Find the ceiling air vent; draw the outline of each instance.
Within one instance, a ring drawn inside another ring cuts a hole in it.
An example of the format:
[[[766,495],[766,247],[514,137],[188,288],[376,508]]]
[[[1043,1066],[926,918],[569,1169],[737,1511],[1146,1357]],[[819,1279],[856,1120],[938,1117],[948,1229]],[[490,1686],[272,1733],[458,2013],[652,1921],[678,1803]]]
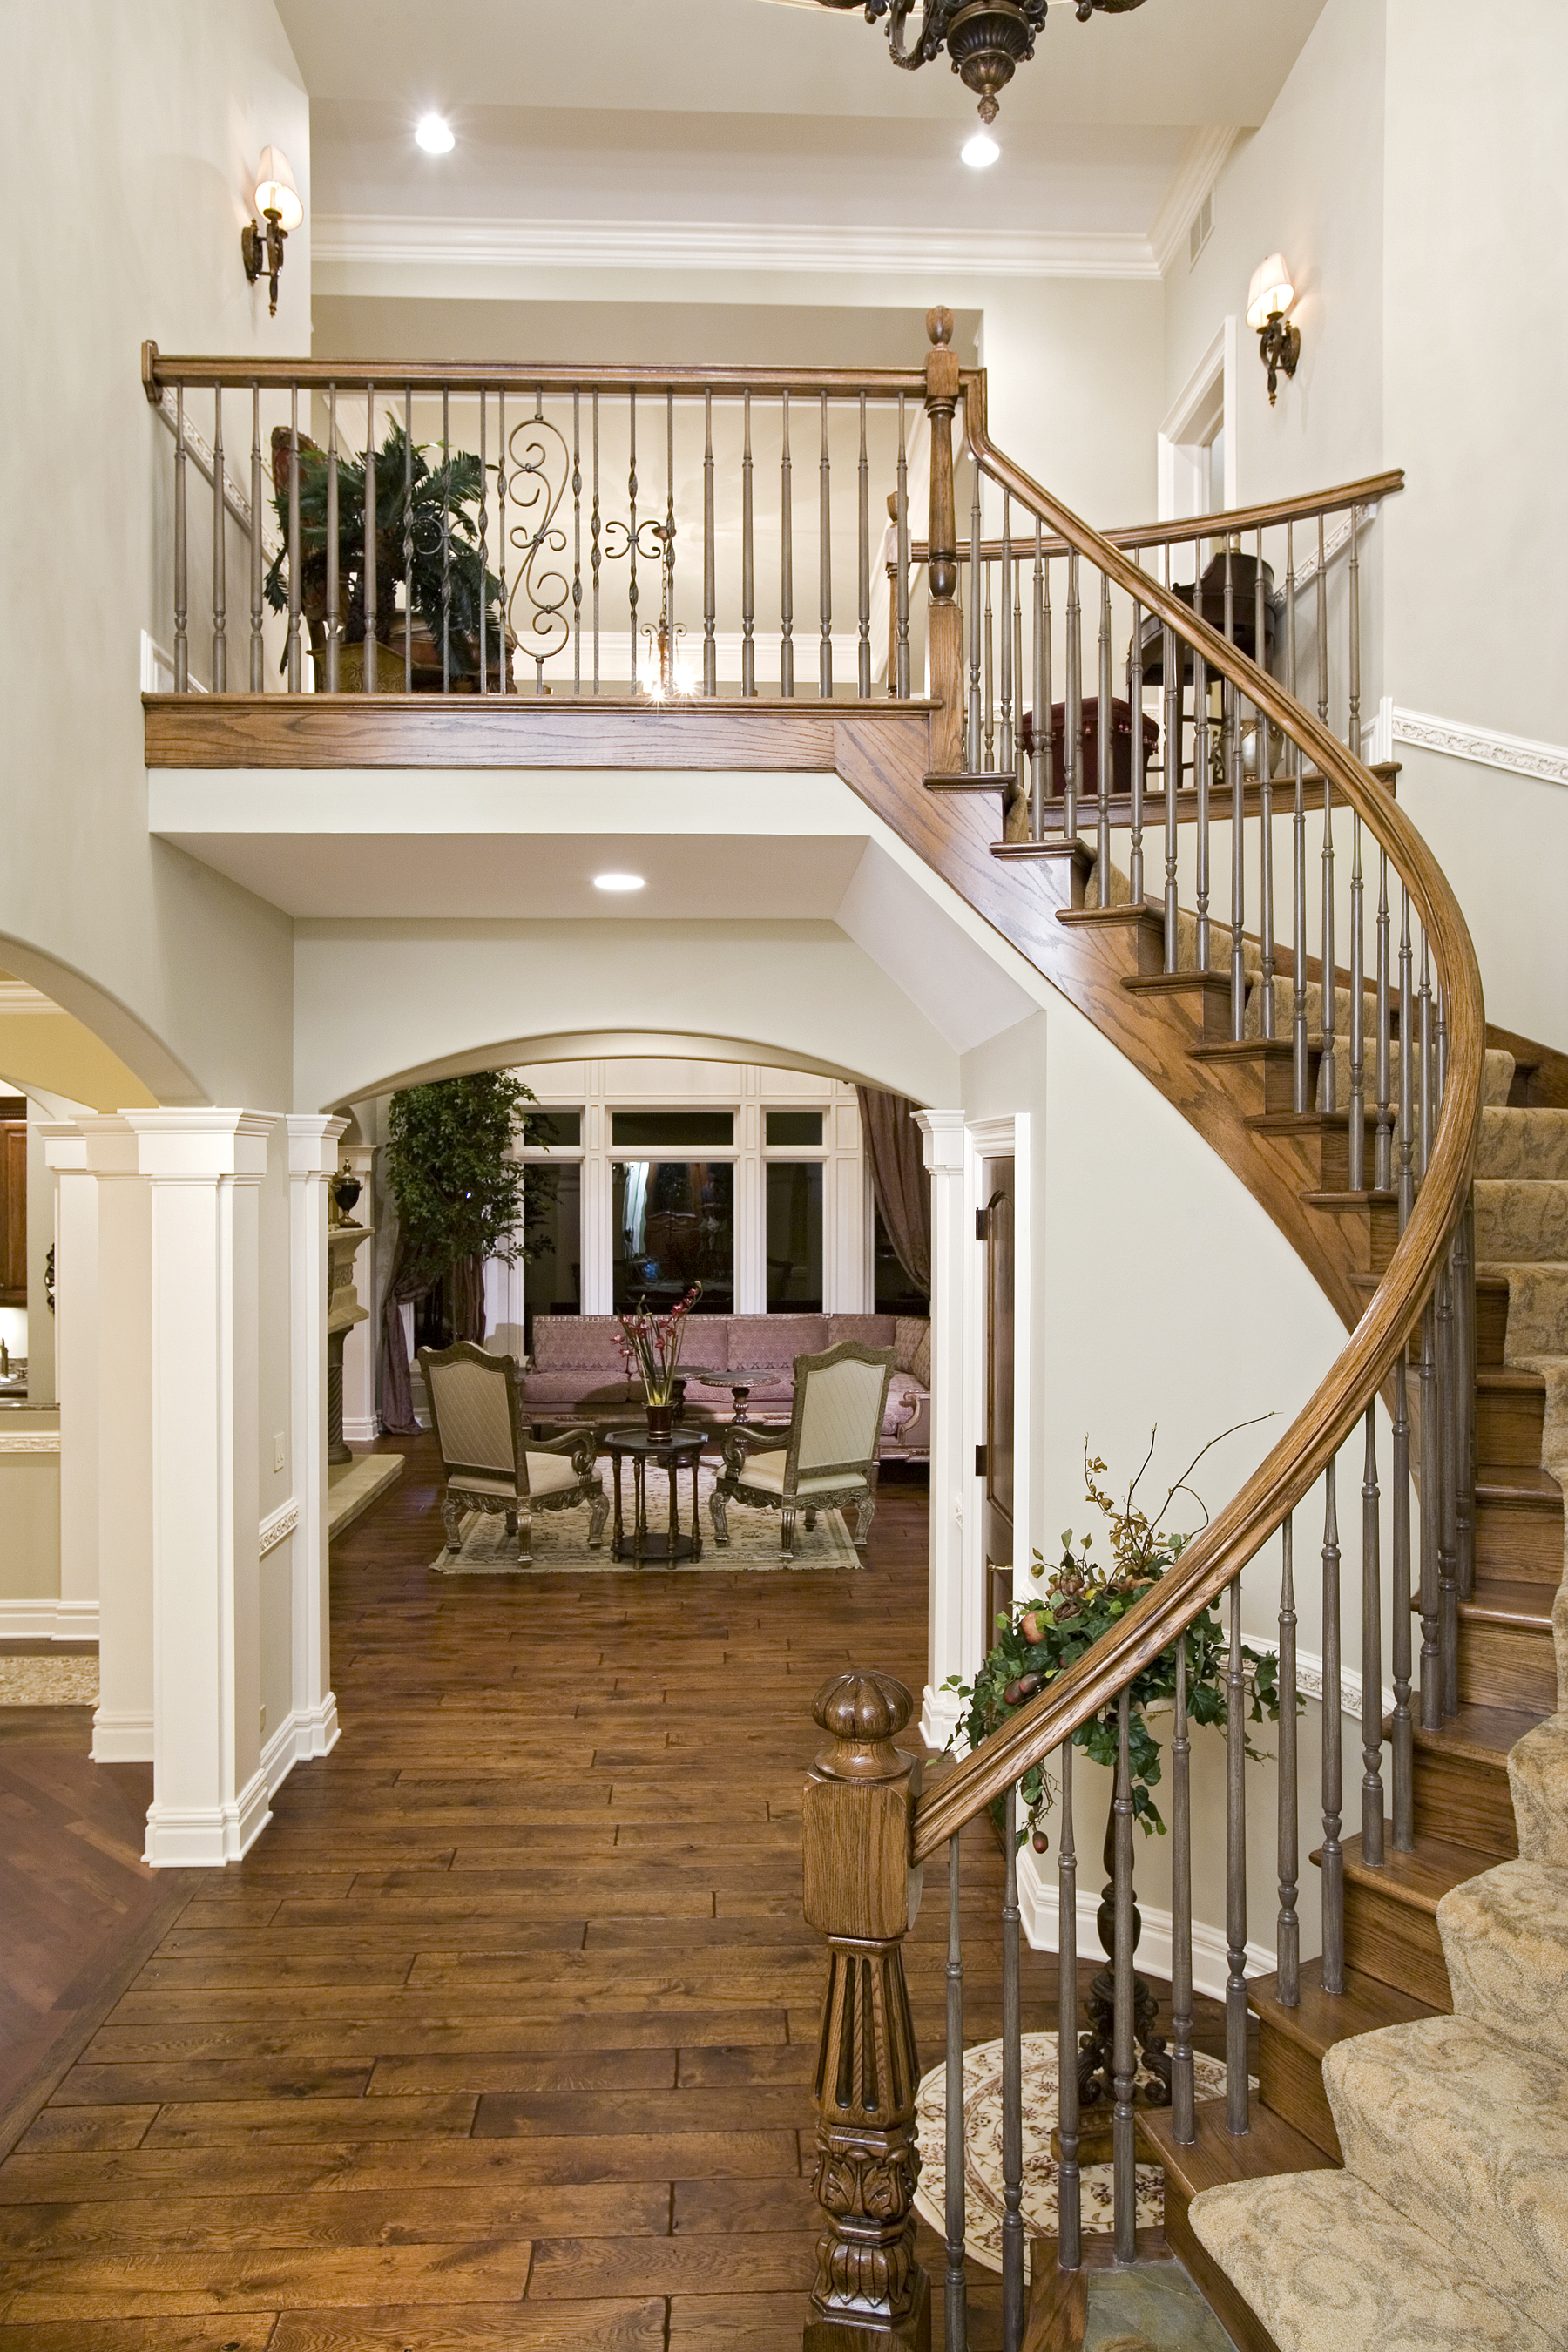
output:
[[[1199,209],[1193,218],[1189,232],[1189,267],[1194,265],[1212,234],[1214,223],[1214,192],[1212,187],[1205,194]]]

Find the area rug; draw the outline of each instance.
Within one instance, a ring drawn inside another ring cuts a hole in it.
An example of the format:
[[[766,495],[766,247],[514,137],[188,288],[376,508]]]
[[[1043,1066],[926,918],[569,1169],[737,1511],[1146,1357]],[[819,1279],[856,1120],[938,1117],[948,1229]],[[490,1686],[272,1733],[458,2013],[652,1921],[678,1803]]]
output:
[[[780,1517],[777,1512],[731,1502],[727,1512],[730,1540],[726,1547],[717,1546],[708,1501],[716,1484],[718,1467],[705,1462],[697,1475],[702,1550],[701,1559],[671,1564],[653,1560],[639,1568],[612,1557],[613,1482],[608,1465],[604,1465],[605,1492],[612,1499],[611,1515],[599,1550],[589,1549],[589,1511],[585,1506],[561,1512],[537,1512],[532,1519],[531,1566],[517,1559],[517,1539],[505,1532],[504,1517],[479,1511],[466,1515],[462,1523],[462,1551],[455,1559],[445,1547],[430,1565],[440,1575],[690,1573],[788,1570],[852,1571],[864,1566],[844,1517],[836,1510],[819,1514],[813,1529],[797,1518],[793,1561],[784,1562],[780,1552]],[[668,1489],[667,1474],[651,1465],[647,1473],[647,1522],[650,1529],[662,1531],[668,1526]],[[682,1471],[679,1481],[679,1520],[682,1534],[690,1532],[691,1483],[689,1472]],[[630,1468],[623,1468],[623,1514],[629,1530],[632,1503]]]
[[[964,2053],[965,2195],[965,2247],[967,2259],[990,2271],[1002,2270],[1003,2174],[1002,2169],[1002,2042],[976,2044]],[[1022,2038],[1023,2173],[1022,2213],[1026,2241],[1058,2234],[1058,2168],[1049,2141],[1058,2120],[1058,2037],[1041,2032]],[[915,2200],[919,2212],[938,2233],[945,2236],[945,2063],[923,2076],[917,2094],[917,2129],[921,2168]],[[1082,2227],[1086,2232],[1113,2231],[1114,2168],[1104,2163],[1084,2167],[1081,2173]],[[1153,2229],[1163,2225],[1163,2176],[1162,2168],[1141,2163],[1135,2168],[1136,2229]],[[1194,2060],[1196,2097],[1201,2101],[1225,2095],[1225,2068],[1220,2062],[1197,2053]],[[1151,2079],[1141,2068],[1139,2082]]]
[[[32,1654],[16,1656],[0,1655],[0,1706],[96,1706],[99,1697],[99,1662],[95,1656],[71,1655],[58,1658]]]

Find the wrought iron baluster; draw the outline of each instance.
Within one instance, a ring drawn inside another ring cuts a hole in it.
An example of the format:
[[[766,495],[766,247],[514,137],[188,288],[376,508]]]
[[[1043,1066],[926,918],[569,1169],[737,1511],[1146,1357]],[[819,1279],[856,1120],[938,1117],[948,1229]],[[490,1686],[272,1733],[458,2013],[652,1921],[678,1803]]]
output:
[[[986,559],[983,566],[984,589],[984,768],[988,774],[995,772],[994,636],[991,561]]]
[[[1364,880],[1363,864],[1363,823],[1358,812],[1352,814],[1352,845],[1351,894],[1349,1189],[1355,1192],[1365,1189],[1365,1035]]]
[[[335,384],[329,386],[329,439],[326,478],[325,545],[325,674],[327,692],[337,693],[340,683],[340,653],[342,631],[339,531],[340,471],[336,390]]]
[[[1422,1314],[1418,1380],[1420,1419],[1420,1616],[1421,1622],[1420,1701],[1421,1726],[1424,1730],[1439,1730],[1442,1721],[1442,1675],[1440,1641],[1442,1602],[1439,1539],[1441,1473],[1436,1386],[1436,1303],[1429,1297]]]
[[[910,606],[909,603],[910,530],[907,488],[906,400],[900,393],[898,410],[897,523],[897,594],[896,598],[897,662],[896,693],[900,699],[910,696]]]
[[[574,652],[574,695],[582,695],[582,632],[584,594],[582,567],[582,507],[583,478],[581,457],[581,387],[573,386],[573,459],[572,484],[574,510],[573,623]]]
[[[286,645],[288,692],[295,696],[302,691],[300,630],[301,604],[301,549],[300,467],[299,388],[296,383],[290,387],[289,485],[287,508],[289,565],[288,626]],[[181,514],[181,534],[183,541],[184,517]],[[373,526],[367,518],[367,533]],[[370,569],[367,551],[367,581]]]
[[[1101,572],[1101,581],[1097,688],[1098,717],[1097,747],[1097,792],[1099,805],[1096,840],[1100,905],[1103,908],[1110,905],[1110,798],[1113,781],[1113,675],[1110,634],[1110,586],[1109,575]]]
[[[969,773],[980,772],[982,761],[983,699],[982,693],[982,476],[977,458],[973,461],[973,486],[969,562],[970,630],[968,718],[965,764]]]
[[[1021,2210],[1023,2175],[1020,1948],[1020,1924],[1016,1862],[1016,1790],[1009,1790],[1004,1801],[1005,1880],[1002,1916],[1003,2159],[1003,2202],[1002,2238],[1004,2352],[1020,2352],[1025,2321],[1025,2239]]]
[[[480,485],[478,553],[479,588],[478,638],[479,664],[479,691],[482,697],[489,692],[488,636],[488,398],[483,385],[479,389]]]
[[[1232,1039],[1239,1043],[1244,1034],[1246,990],[1245,958],[1245,795],[1242,761],[1242,715],[1239,691],[1228,679],[1223,688],[1225,770],[1231,801],[1231,906],[1230,987]],[[1227,543],[1225,559],[1225,612],[1226,642],[1236,643],[1234,549]]]
[[[1321,1012],[1323,1109],[1331,1113],[1338,1108],[1336,1055],[1337,1034],[1337,976],[1335,956],[1333,793],[1331,779],[1324,773],[1321,928],[1322,933],[1322,973],[1321,988]]]
[[[1392,1010],[1391,1005],[1389,867],[1386,849],[1379,845],[1379,890],[1376,923],[1375,1086],[1376,1100],[1373,1188],[1386,1194],[1392,1188],[1393,1170],[1391,1040]]]
[[[676,617],[676,586],[677,531],[673,493],[674,473],[674,391],[667,389],[667,510],[662,543],[663,590],[660,627],[667,646],[660,665],[668,664],[668,690],[679,691],[677,666],[677,647],[680,633]]]
[[[186,481],[188,461],[184,428],[184,387],[177,385],[174,468],[174,643],[173,655],[174,691],[178,694],[189,693]],[[291,608],[296,598],[297,565],[296,541],[289,540],[289,593]],[[290,627],[296,664],[297,660],[297,622],[291,615]],[[290,677],[289,691],[298,691],[298,686]],[[259,535],[259,512],[253,518]],[[298,390],[293,394],[297,409]]]
[[[1436,1321],[1439,1463],[1438,1540],[1442,1709],[1446,1718],[1458,1712],[1458,1648],[1459,1586],[1458,1548],[1458,1354],[1452,1263],[1452,1241],[1437,1280]]]
[[[967,2338],[967,2290],[965,2263],[965,2168],[963,2057],[963,1970],[960,1884],[961,1835],[955,1832],[948,1841],[949,1909],[946,1970],[945,2156],[945,2340],[952,2352],[965,2352]]]
[[[1134,2259],[1136,2203],[1134,2093],[1136,2081],[1132,1848],[1133,1817],[1130,1762],[1130,1696],[1125,1686],[1118,1697],[1116,1771],[1113,1796],[1113,1885],[1114,1889],[1113,1967],[1113,2220],[1116,2260],[1127,2263]]]
[[[1359,532],[1361,509],[1352,504],[1350,516],[1350,541],[1348,569],[1348,748],[1358,761],[1363,758],[1361,708],[1361,619]]]
[[[1292,1006],[1292,1105],[1298,1116],[1309,1109],[1309,1089],[1306,845],[1303,751],[1299,742],[1291,742],[1292,797],[1292,941],[1293,961]],[[1289,692],[1295,697],[1298,684],[1297,584],[1294,560],[1294,522],[1287,525],[1287,667]]]
[[[1013,659],[1012,594],[1013,557],[1011,530],[1011,493],[1004,487],[1001,572],[1000,701],[999,706],[1000,740],[997,766],[1001,773],[1016,774],[1013,697],[1016,673]]]
[[[1300,2004],[1299,1833],[1299,1781],[1297,1721],[1297,1615],[1294,1591],[1292,1514],[1283,1522],[1281,1584],[1279,1615],[1279,1763],[1278,1844],[1279,1913],[1277,1934],[1278,1963],[1278,1999],[1282,2006],[1294,2007]]]
[[[1047,566],[1043,550],[1043,528],[1039,517],[1036,518],[1033,582],[1032,699],[1029,790],[1030,814],[1029,837],[1037,841],[1043,837],[1046,783],[1045,762],[1050,734],[1047,687],[1048,647],[1047,641]]]
[[[1325,1993],[1338,1994],[1343,1991],[1344,1916],[1342,1832],[1342,1723],[1341,1608],[1341,1556],[1337,1516],[1337,1462],[1331,1457],[1325,1469],[1325,1517],[1322,1560],[1323,1690],[1321,1711],[1321,1795],[1323,1832],[1321,1849],[1322,1981]]]
[[[378,625],[377,576],[377,513],[374,386],[366,387],[366,436],[364,458],[363,638],[363,691],[374,694],[378,685],[377,633]],[[405,599],[412,612],[412,593]]]
[[[743,395],[743,432],[742,475],[742,692],[743,697],[755,697],[755,646],[753,466],[751,426],[751,394],[748,389]]]
[[[1226,2127],[1235,2136],[1249,2130],[1247,2036],[1248,2014],[1246,1990],[1247,1904],[1246,1801],[1246,1690],[1241,1635],[1241,1579],[1238,1573],[1229,1587],[1229,1633],[1226,1673],[1226,1924],[1227,1967],[1226,2014]]]
[[[213,482],[214,496],[213,524],[211,689],[215,694],[226,691],[226,479],[223,433],[223,393],[221,385],[214,387],[215,425]],[[253,517],[253,527],[259,529],[259,517]]]
[[[1060,1749],[1060,1770],[1058,1860],[1058,2122],[1061,2154],[1058,2180],[1058,2267],[1075,2271],[1081,2263],[1081,2179],[1079,2157],[1079,2111],[1078,2071],[1077,1870],[1073,1801],[1072,1744],[1070,1738]]]
[[[1273,837],[1273,751],[1271,725],[1262,709],[1254,705],[1255,759],[1259,779],[1261,819],[1259,885],[1261,929],[1261,1035],[1271,1042],[1276,1034],[1274,990],[1276,968]],[[1267,670],[1267,611],[1264,586],[1263,530],[1257,531],[1255,552],[1255,657],[1259,667]]]
[[[252,523],[249,542],[250,594],[249,690],[256,695],[265,690],[263,622],[264,614],[263,574],[263,476],[259,414],[259,385],[252,383],[253,422],[251,457],[251,509]]]
[[[1402,1349],[1394,1363],[1394,1404],[1393,1423],[1392,1566],[1392,1628],[1391,1667],[1394,1698],[1392,1730],[1394,1802],[1394,1844],[1396,1851],[1409,1853],[1414,1848],[1411,1595],[1412,1566],[1410,1508],[1411,1471],[1406,1349]]]
[[[1023,697],[1024,691],[1023,619],[1021,599],[1023,563],[1016,559],[1013,570],[1014,588],[1013,620],[1013,674],[1016,725],[1013,731],[1014,752],[1012,768],[1013,797],[1026,793],[1022,741]]]
[[[712,395],[710,388],[705,392],[704,517],[704,620],[703,692],[709,698],[717,695],[715,471],[712,434]]]
[[[590,527],[593,622],[593,690],[595,698],[601,691],[601,572],[603,559],[600,493],[600,394],[596,387],[592,394],[592,500]]]
[[[1050,584],[1050,557],[1045,556],[1042,568],[1041,649],[1040,675],[1035,698],[1037,757],[1043,764],[1042,832],[1044,802],[1053,795],[1057,787],[1052,718],[1053,701],[1053,678],[1052,612]]]
[[[1398,1225],[1402,1234],[1413,1211],[1415,1182],[1414,1150],[1414,1048],[1415,1024],[1411,931],[1411,900],[1408,887],[1402,884],[1401,933],[1399,953],[1399,1048],[1400,1096],[1398,1118]]]
[[[787,390],[783,394],[781,477],[781,623],[780,695],[787,699],[794,695],[793,595],[793,474],[790,444],[790,396]]]
[[[1143,832],[1146,779],[1143,738],[1143,684],[1142,604],[1136,597],[1132,606],[1132,628],[1128,690],[1131,756],[1131,788],[1130,897],[1134,907],[1142,908],[1145,891]],[[1134,550],[1134,562],[1142,569],[1142,554]]]
[[[637,503],[638,484],[637,470],[637,394],[634,386],[628,395],[629,451],[628,465],[628,589],[630,694],[635,697],[637,690],[637,618],[639,593],[637,570],[638,549]]]
[[[1069,843],[1076,839],[1079,828],[1079,806],[1082,785],[1083,730],[1081,658],[1081,604],[1079,590],[1079,557],[1077,549],[1070,549],[1068,559],[1068,595],[1064,656],[1066,666],[1065,703],[1063,838]]]
[[[414,547],[412,389],[405,385],[405,403],[403,537],[405,692],[413,694]]]
[[[1365,1417],[1365,1456],[1363,1488],[1363,1618],[1362,1639],[1363,1709],[1362,1858],[1373,1866],[1382,1866],[1384,1858],[1384,1797],[1382,1769],[1382,1606],[1380,1495],[1377,1464],[1375,1407],[1369,1403]]]
[[[858,475],[858,689],[860,699],[868,699],[871,691],[870,610],[870,543],[867,395],[863,390],[858,396],[859,446]]]
[[[1168,623],[1163,628],[1162,651],[1163,694],[1164,897],[1163,900],[1164,968],[1168,974],[1178,970],[1179,929],[1178,872],[1178,807],[1182,769],[1184,648]]]
[[[1195,877],[1196,927],[1196,967],[1201,972],[1210,969],[1211,952],[1210,900],[1210,799],[1212,774],[1209,713],[1208,709],[1209,671],[1195,646],[1193,650],[1194,683],[1194,709],[1193,770],[1196,801]]]
[[[1433,1077],[1434,1057],[1434,1004],[1431,979],[1429,943],[1423,925],[1420,955],[1419,1024],[1420,1065],[1418,1103],[1418,1178],[1424,1181],[1430,1159],[1435,1121]]]
[[[819,496],[819,552],[820,624],[819,696],[830,699],[834,692],[831,625],[832,604],[831,530],[831,494],[827,393],[821,394],[821,446]]]
[[[1192,1840],[1190,1769],[1191,1748],[1187,1689],[1190,1639],[1184,1633],[1176,1643],[1176,1680],[1172,1751],[1173,1792],[1172,2007],[1173,2042],[1171,2083],[1173,2135],[1179,2144],[1191,2145],[1195,2137],[1193,2040],[1194,2026],[1192,1926]]]
[[[507,616],[509,609],[507,588],[506,473],[507,441],[505,421],[505,386],[498,388],[497,538],[498,558],[498,599],[500,641],[498,656],[498,691],[504,693],[516,688],[506,645]],[[595,688],[597,691],[597,610],[595,576]],[[595,394],[595,530],[596,533],[596,398]]]
[[[442,694],[449,694],[451,687],[451,556],[452,552],[449,396],[449,386],[442,385],[442,467],[441,555],[442,656]],[[542,414],[542,393],[536,412]]]
[[[1473,1596],[1475,1571],[1475,1491],[1477,1469],[1475,1271],[1474,1254],[1474,1189],[1468,1195],[1456,1236],[1454,1262],[1458,1355],[1457,1394],[1458,1423],[1457,1512],[1459,1596],[1466,1601]]]

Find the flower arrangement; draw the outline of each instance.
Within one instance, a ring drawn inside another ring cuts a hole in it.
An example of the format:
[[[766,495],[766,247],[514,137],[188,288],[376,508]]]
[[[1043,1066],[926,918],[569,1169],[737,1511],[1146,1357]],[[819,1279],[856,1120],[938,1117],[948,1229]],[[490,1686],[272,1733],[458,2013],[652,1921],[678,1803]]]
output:
[[[696,1281],[673,1310],[665,1315],[650,1314],[643,1299],[634,1313],[618,1317],[621,1332],[619,1344],[629,1380],[635,1369],[642,1381],[649,1407],[663,1408],[672,1404],[686,1321],[702,1293],[703,1284]]]
[[[1153,1454],[1152,1435],[1148,1454],[1120,1505],[1101,1485],[1108,1465],[1085,1448],[1085,1496],[1109,1523],[1112,1560],[1108,1566],[1090,1559],[1094,1537],[1063,1530],[1063,1557],[1049,1571],[1037,1550],[1032,1575],[1045,1591],[997,1617],[998,1638],[970,1685],[952,1676],[946,1685],[968,1704],[961,1727],[972,1750],[1006,1721],[1011,1713],[1075,1664],[1173,1566],[1196,1532],[1171,1532],[1162,1525],[1176,1494],[1184,1491],[1204,1506],[1185,1482],[1214,1438],[1171,1487],[1153,1519],[1134,1506],[1136,1488]],[[1187,1710],[1192,1725],[1225,1727],[1228,1715],[1226,1679],[1229,1641],[1215,1603],[1194,1620],[1183,1637],[1146,1664],[1130,1685],[1129,1761],[1133,1811],[1146,1834],[1166,1830],[1152,1791],[1162,1778],[1160,1747],[1149,1726],[1149,1709],[1175,1696],[1178,1648],[1185,1644]],[[1279,1720],[1278,1658],[1244,1644],[1243,1655],[1251,1689],[1249,1721]],[[1052,1793],[1043,1765],[1035,1765],[1017,1783],[1028,1825],[1016,1837],[1031,1836],[1037,1853],[1047,1850],[1045,1814]],[[1115,1769],[1119,1714],[1114,1703],[1079,1727],[1072,1740],[1093,1762]]]

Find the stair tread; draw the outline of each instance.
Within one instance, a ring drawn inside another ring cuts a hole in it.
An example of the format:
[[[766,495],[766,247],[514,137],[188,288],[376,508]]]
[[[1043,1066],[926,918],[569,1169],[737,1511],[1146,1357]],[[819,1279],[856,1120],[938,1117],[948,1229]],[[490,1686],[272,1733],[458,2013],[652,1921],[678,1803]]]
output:
[[[1321,1958],[1301,1964],[1300,1986],[1300,2005],[1286,2008],[1276,1999],[1277,1973],[1247,1982],[1248,2004],[1265,2023],[1319,2059],[1338,2042],[1391,2024],[1411,2022],[1439,2012],[1408,1993],[1353,1969],[1344,1970],[1344,1992],[1335,1996],[1322,1990]]]
[[[1201,1060],[1291,1060],[1294,1053],[1293,1044],[1289,1039],[1248,1037],[1241,1040],[1217,1040],[1196,1044],[1187,1049],[1190,1058]]]
[[[1310,1135],[1339,1131],[1349,1133],[1352,1115],[1348,1109],[1333,1111],[1312,1109],[1301,1113],[1278,1111],[1249,1115],[1244,1122],[1249,1129],[1258,1132]],[[1363,1114],[1363,1123],[1370,1131],[1375,1125],[1375,1107],[1369,1107]]]
[[[1376,1204],[1396,1207],[1398,1195],[1393,1191],[1375,1191],[1369,1188],[1361,1192],[1306,1191],[1300,1196],[1307,1205],[1334,1212],[1359,1210]]]
[[[1504,1580],[1477,1575],[1471,1598],[1458,1601],[1459,1617],[1479,1623],[1515,1624],[1550,1633],[1552,1624],[1551,1601],[1555,1587],[1545,1580]]]
[[[1502,1366],[1494,1368],[1478,1367],[1475,1376],[1478,1389],[1504,1393],[1514,1392],[1540,1394],[1544,1392],[1546,1382],[1542,1374],[1527,1367]]]
[[[1374,1865],[1363,1861],[1360,1835],[1343,1841],[1343,1868],[1345,1882],[1383,1893],[1415,1908],[1435,1913],[1439,1900],[1450,1888],[1495,1866],[1496,1857],[1468,1847],[1428,1836],[1416,1836],[1412,1853],[1401,1853],[1393,1847],[1393,1823],[1385,1823],[1384,1864]],[[1310,1857],[1321,1867],[1321,1849]]]
[[[1142,994],[1178,994],[1211,989],[1230,992],[1231,982],[1228,973],[1213,971],[1180,971],[1176,972],[1131,975],[1123,978],[1121,984],[1130,992]]]
[[[1521,1502],[1545,1508],[1562,1507],[1563,1492],[1557,1480],[1547,1472],[1531,1465],[1479,1465],[1475,1488],[1477,1500]]]
[[[1146,902],[1141,906],[1129,901],[1103,908],[1062,908],[1057,909],[1057,919],[1064,924],[1081,927],[1132,928],[1147,922],[1163,927],[1161,909]]]
[[[1141,2110],[1137,2127],[1170,2179],[1188,2199],[1219,2185],[1298,2171],[1332,2168],[1331,2159],[1275,2112],[1261,2105],[1255,2095],[1250,2103],[1248,2133],[1233,2137],[1226,2127],[1224,2100],[1200,2101],[1195,2110],[1196,2138],[1190,2146],[1175,2142],[1173,2119],[1168,2110]]]
[[[1416,1750],[1458,1756],[1489,1766],[1500,1766],[1514,1745],[1543,1718],[1533,1711],[1471,1704],[1464,1706],[1436,1731],[1413,1727],[1413,1744]]]

